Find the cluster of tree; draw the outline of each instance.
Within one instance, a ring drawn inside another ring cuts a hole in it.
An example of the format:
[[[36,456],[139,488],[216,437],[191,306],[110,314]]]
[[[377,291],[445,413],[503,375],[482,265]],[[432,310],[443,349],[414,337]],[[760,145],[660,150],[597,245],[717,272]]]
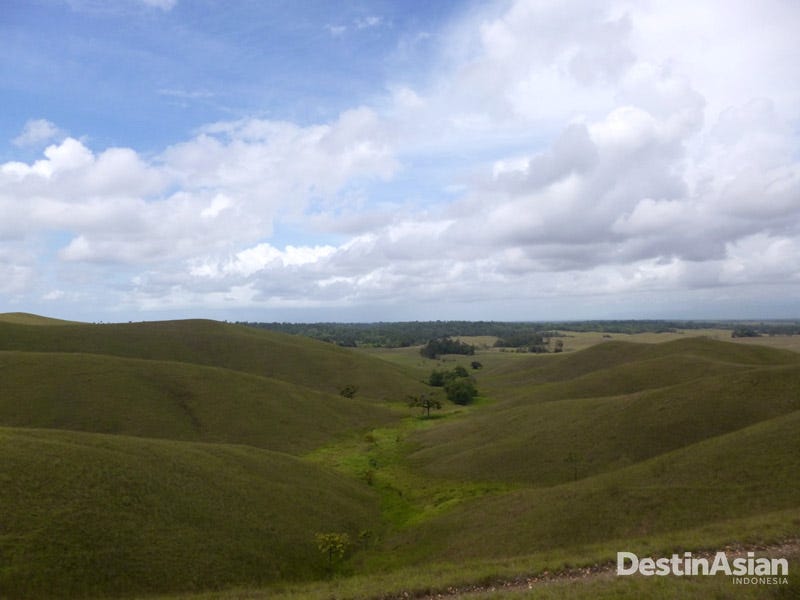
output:
[[[478,393],[473,380],[470,376],[468,371],[463,366],[457,366],[452,369],[447,371],[433,370],[429,378],[429,385],[436,387],[444,387],[445,392],[448,400],[456,404],[463,405],[471,403]]]
[[[538,347],[545,348],[541,351],[546,351],[546,339],[550,336],[542,332],[527,331],[512,332],[510,335],[500,338],[498,338],[494,345],[495,347],[518,348],[534,348]]]
[[[470,379],[465,379],[459,378],[446,383],[444,387],[448,400],[459,405],[466,405],[471,403],[478,394],[478,390]]]
[[[765,321],[761,322],[725,321],[608,320],[604,321],[526,322],[473,321],[389,322],[367,323],[280,323],[246,322],[241,324],[287,333],[301,335],[343,346],[386,347],[406,347],[426,344],[430,340],[463,336],[494,336],[511,343],[506,347],[524,347],[532,344],[514,345],[517,337],[532,336],[553,337],[553,331],[614,333],[621,334],[674,332],[679,329],[698,329],[717,328],[734,330],[741,327],[748,327],[763,335],[789,335],[800,334],[800,321]]]
[[[557,339],[564,335],[554,331],[549,331],[540,333],[521,333],[515,334],[506,338],[498,339],[493,346],[500,348],[515,348],[517,352],[545,353],[550,352],[562,352],[564,345],[563,340]],[[552,338],[556,338],[554,342]]]
[[[443,387],[447,383],[458,378],[469,378],[469,372],[462,366],[459,365],[450,370],[434,370],[430,373],[428,384],[434,387]]]
[[[434,359],[441,355],[446,354],[474,355],[475,351],[474,346],[453,339],[449,337],[429,340],[420,350],[420,354],[427,358]]]
[[[732,332],[732,338],[745,337],[759,337],[761,334],[755,329],[751,327],[736,327]]]

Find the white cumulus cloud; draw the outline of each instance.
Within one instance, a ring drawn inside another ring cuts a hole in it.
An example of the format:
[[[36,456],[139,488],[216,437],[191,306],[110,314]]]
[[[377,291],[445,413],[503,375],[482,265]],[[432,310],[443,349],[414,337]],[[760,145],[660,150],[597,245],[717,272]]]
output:
[[[48,146],[39,160],[0,164],[0,240],[12,240],[29,262],[0,259],[10,292],[34,285],[33,257],[46,245],[64,268],[86,268],[80,275],[96,283],[110,264],[125,271],[108,294],[134,308],[382,306],[461,306],[475,318],[536,318],[525,310],[533,305],[555,317],[594,298],[610,305],[635,297],[668,311],[682,303],[735,298],[734,288],[754,299],[765,285],[800,292],[800,158],[799,154],[800,82],[794,57],[799,13],[790,2],[667,2],[514,0],[475,8],[440,32],[426,77],[409,82],[396,72],[372,105],[352,106],[331,119],[306,124],[252,117],[207,124],[192,137],[145,156],[128,147],[95,149],[71,136]],[[379,16],[328,27],[332,35],[383,25]],[[44,125],[38,143],[56,139]],[[45,289],[66,289],[61,281]]]

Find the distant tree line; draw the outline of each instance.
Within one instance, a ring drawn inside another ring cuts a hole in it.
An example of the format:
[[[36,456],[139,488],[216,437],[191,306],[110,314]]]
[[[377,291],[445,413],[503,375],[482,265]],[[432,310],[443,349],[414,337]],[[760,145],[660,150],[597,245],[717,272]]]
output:
[[[347,347],[407,347],[427,344],[430,340],[468,336],[493,336],[503,340],[507,347],[524,348],[538,345],[532,342],[540,335],[543,340],[555,336],[554,331],[569,332],[593,332],[615,334],[656,333],[674,332],[679,329],[701,329],[716,328],[733,330],[746,328],[757,335],[791,335],[800,334],[800,321],[795,320],[755,321],[678,321],[656,320],[598,320],[593,321],[539,322],[457,321],[431,321],[356,323],[291,323],[239,322],[239,324],[292,334],[301,335]]]

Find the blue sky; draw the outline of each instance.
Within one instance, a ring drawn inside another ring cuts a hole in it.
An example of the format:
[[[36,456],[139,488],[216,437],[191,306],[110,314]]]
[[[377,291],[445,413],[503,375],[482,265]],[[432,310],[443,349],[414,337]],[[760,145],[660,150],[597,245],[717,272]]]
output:
[[[416,1],[5,0],[0,11],[0,309],[95,321],[193,317],[262,320],[550,319],[621,318],[760,318],[800,316],[800,45],[800,9],[790,0],[745,1],[511,0],[494,2]]]
[[[148,153],[185,138],[194,128],[210,122],[256,116],[308,124],[330,120],[349,107],[371,101],[398,68],[412,77],[417,65],[430,51],[426,29],[440,27],[460,6],[452,2],[331,2],[327,1],[279,2],[217,2],[197,0],[164,4],[119,0],[106,1],[12,0],[3,4],[3,85],[10,103],[4,111],[2,126],[6,139],[15,137],[33,105],[64,128],[90,135],[96,144],[125,145]]]

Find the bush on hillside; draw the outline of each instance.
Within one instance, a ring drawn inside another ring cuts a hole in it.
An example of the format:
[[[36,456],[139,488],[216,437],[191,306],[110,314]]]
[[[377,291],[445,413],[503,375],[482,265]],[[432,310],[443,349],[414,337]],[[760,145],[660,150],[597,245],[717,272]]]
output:
[[[447,385],[451,381],[458,378],[469,378],[469,373],[463,366],[458,366],[448,371],[441,371],[435,370],[431,372],[428,382],[431,387],[442,387]]]
[[[445,390],[448,400],[456,404],[462,405],[466,405],[471,403],[478,393],[473,383],[468,378],[454,378],[445,384]]]
[[[350,399],[354,398],[358,390],[357,386],[349,384],[344,386],[344,387],[340,389],[340,396]]]

